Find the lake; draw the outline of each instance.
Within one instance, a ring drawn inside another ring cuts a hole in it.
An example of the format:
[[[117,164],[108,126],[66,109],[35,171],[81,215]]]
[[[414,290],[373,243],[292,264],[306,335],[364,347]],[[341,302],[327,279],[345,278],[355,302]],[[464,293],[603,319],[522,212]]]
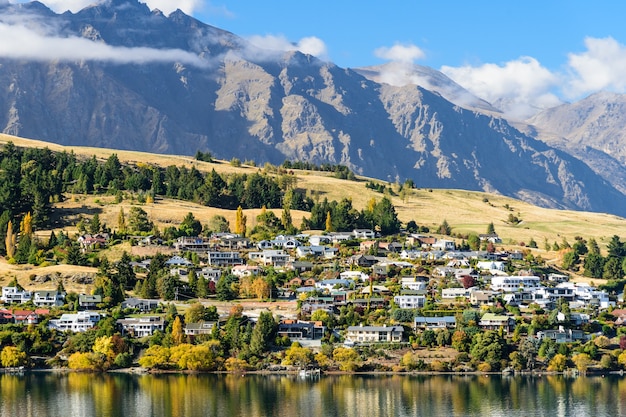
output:
[[[430,376],[398,375],[345,375],[303,379],[294,375],[181,375],[177,374],[157,375],[60,373],[50,372],[27,372],[22,375],[0,374],[0,417],[75,416],[163,416],[170,417],[219,416],[317,416],[321,417],[344,416],[482,416],[530,417],[535,416],[585,416],[602,417],[626,416],[626,379],[618,376],[594,377],[473,375],[469,376],[445,375]]]

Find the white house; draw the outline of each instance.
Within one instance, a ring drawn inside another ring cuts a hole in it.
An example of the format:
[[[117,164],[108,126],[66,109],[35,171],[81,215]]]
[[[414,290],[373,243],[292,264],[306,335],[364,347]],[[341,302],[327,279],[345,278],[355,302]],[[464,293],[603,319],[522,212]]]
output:
[[[394,297],[394,301],[398,306],[400,308],[407,309],[411,309],[420,308],[424,306],[426,301],[426,295],[400,295]]]
[[[231,271],[233,275],[241,278],[242,277],[256,276],[260,274],[262,270],[259,266],[253,265],[238,265],[233,267]]]
[[[35,291],[33,301],[35,305],[42,307],[56,307],[64,305],[65,293],[59,292],[54,290],[52,291]]]
[[[425,280],[419,279],[419,280],[415,277],[411,276],[413,277],[402,277],[401,280],[401,287],[404,288],[412,290],[418,291],[426,289],[428,282]]]
[[[9,287],[2,287],[2,295],[0,299],[7,304],[20,303],[24,303],[32,299],[32,293],[14,286]]]
[[[494,291],[515,292],[521,289],[525,290],[542,288],[539,277],[533,276],[493,276],[491,279],[491,289]]]
[[[401,342],[403,338],[403,334],[404,330],[402,326],[350,326],[347,330],[345,338],[346,341],[354,343],[366,343],[389,342]]]
[[[441,291],[442,295],[442,299],[447,300],[453,300],[459,298],[468,298],[470,294],[470,293],[469,289],[461,288],[446,288]]]
[[[455,250],[455,242],[450,240],[441,239],[431,245],[431,248],[435,250],[447,251],[451,251]]]
[[[476,265],[477,269],[490,271],[494,270],[501,271],[505,271],[505,263],[500,261],[479,261]]]
[[[275,267],[284,266],[291,261],[291,257],[287,253],[282,250],[265,250],[261,252],[250,252],[248,255],[250,260],[262,263],[264,265],[271,265]]]
[[[236,265],[243,264],[243,260],[239,252],[235,252],[225,251],[224,252],[218,251],[208,251],[208,265],[215,266],[232,266]]]
[[[370,280],[369,279],[369,275],[361,271],[344,271],[339,274],[342,279],[359,280],[363,282]]]
[[[206,280],[216,282],[220,279],[222,273],[222,269],[208,267],[204,267],[199,271],[198,275],[203,277]],[[233,269],[237,267],[236,265]]]
[[[329,244],[333,241],[332,240],[330,236],[322,235],[310,235],[308,239],[309,244],[313,246],[323,245],[325,244]]]
[[[347,279],[327,279],[320,281],[316,282],[315,286],[317,289],[331,291],[337,288],[349,288],[354,281]]]
[[[122,334],[129,333],[138,338],[152,335],[156,330],[163,331],[165,326],[163,317],[157,316],[144,316],[144,317],[121,319],[117,320],[117,324],[122,328]]]
[[[53,319],[49,321],[49,328],[63,331],[83,332],[94,327],[100,320],[101,316],[99,313],[86,311],[78,311],[80,312],[62,314],[59,319]]]
[[[369,229],[354,229],[352,233],[354,238],[359,239],[372,239],[376,237],[375,233],[373,230]]]

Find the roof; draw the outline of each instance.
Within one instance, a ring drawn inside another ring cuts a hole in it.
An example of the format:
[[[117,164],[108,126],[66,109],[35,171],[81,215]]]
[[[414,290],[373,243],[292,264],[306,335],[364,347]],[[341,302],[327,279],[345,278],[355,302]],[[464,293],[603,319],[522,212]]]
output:
[[[351,331],[364,331],[385,332],[403,332],[404,328],[401,326],[351,326],[346,330]]]

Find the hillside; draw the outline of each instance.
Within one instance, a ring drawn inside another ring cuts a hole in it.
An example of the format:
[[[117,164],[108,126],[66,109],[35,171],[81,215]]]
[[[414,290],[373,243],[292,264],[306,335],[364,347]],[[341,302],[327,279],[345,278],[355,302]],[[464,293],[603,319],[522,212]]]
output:
[[[0,4],[0,18],[12,21],[23,19],[46,22],[47,36],[106,45],[114,51],[151,52],[160,59],[142,59],[118,62],[71,58],[48,61],[0,59],[0,91],[0,132],[74,146],[93,146],[171,154],[194,155],[197,149],[227,160],[234,157],[278,164],[286,160],[347,165],[355,173],[391,181],[411,179],[422,188],[451,188],[498,193],[544,207],[612,213],[626,217],[626,195],[580,160],[514,128],[487,103],[476,97],[469,97],[464,89],[433,69],[420,71],[419,84],[393,85],[371,73],[388,69],[367,69],[368,79],[361,73],[297,52],[271,52],[254,47],[243,38],[199,21],[178,11],[166,16],[136,0],[116,0],[87,7],[76,13],[56,14],[40,3]]]
[[[497,194],[446,189],[418,189],[412,189],[405,202],[397,195],[385,194],[395,206],[399,219],[405,223],[412,220],[434,231],[445,219],[452,227],[454,233],[466,234],[470,232],[484,233],[489,223],[493,222],[498,233],[506,244],[516,244],[534,239],[541,248],[545,237],[550,243],[560,242],[565,238],[572,243],[577,235],[586,238],[594,237],[602,247],[613,235],[623,235],[626,230],[626,219],[614,215],[589,212],[547,209]],[[251,166],[234,167],[226,161],[211,163],[199,161],[187,156],[165,155],[130,151],[82,147],[69,147],[0,134],[0,145],[10,141],[19,146],[47,147],[55,151],[67,151],[87,158],[93,156],[104,159],[115,153],[122,162],[131,164],[142,163],[162,166],[177,165],[194,166],[200,171],[207,172],[213,169],[220,174],[239,172],[253,173],[264,168]],[[339,200],[345,197],[351,198],[355,208],[362,209],[373,198],[380,200],[384,195],[365,187],[366,182],[379,180],[359,176],[357,181],[336,179],[326,172],[293,170],[298,179],[297,187],[320,199]],[[232,225],[235,218],[235,211],[214,208],[177,200],[158,198],[154,204],[145,204],[144,208],[159,227],[179,223],[189,211],[203,221],[216,214],[224,215]],[[114,225],[120,209],[120,204],[113,204],[113,197],[74,195],[54,207],[62,215],[75,215],[81,212],[89,213],[100,212],[104,222]],[[299,225],[306,212],[292,212],[295,224]],[[517,225],[511,225],[507,221],[511,213],[523,221]],[[258,210],[247,210],[248,218],[252,220],[258,215]],[[133,204],[126,199],[121,206],[127,209]]]

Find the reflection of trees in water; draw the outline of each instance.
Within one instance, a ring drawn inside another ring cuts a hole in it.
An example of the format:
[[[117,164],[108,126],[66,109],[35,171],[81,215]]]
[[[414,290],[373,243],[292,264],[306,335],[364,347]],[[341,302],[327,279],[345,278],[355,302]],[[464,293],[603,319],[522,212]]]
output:
[[[0,375],[0,414],[15,417],[35,415],[121,415],[151,415],[168,417],[221,416],[242,416],[251,417],[301,415],[306,416],[429,416],[452,415],[477,416],[504,415],[511,417],[525,415],[593,415],[597,416],[624,415],[625,408],[619,400],[626,397],[626,381],[615,376],[569,378],[561,376],[525,377],[503,377],[499,375],[382,375],[378,376],[362,375],[323,376],[314,380],[302,379],[293,375],[244,375],[206,374],[190,375],[172,374],[150,375],[65,373],[27,373],[23,375]]]

